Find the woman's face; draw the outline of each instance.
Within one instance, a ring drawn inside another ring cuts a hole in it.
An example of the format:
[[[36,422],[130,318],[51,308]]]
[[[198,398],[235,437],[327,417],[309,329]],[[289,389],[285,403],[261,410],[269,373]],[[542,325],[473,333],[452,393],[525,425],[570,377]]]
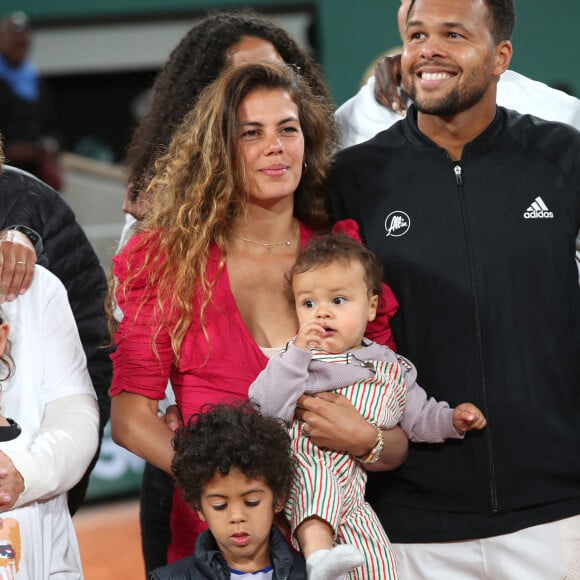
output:
[[[240,105],[238,111],[238,141],[241,155],[249,185],[249,202],[266,207],[271,207],[283,200],[293,200],[293,195],[301,179],[304,154],[304,139],[300,123],[297,106],[286,91],[278,89],[256,89],[247,95]]]
[[[284,62],[282,58],[274,46],[270,42],[258,37],[250,36],[244,36],[228,50],[228,56],[227,60],[229,65],[233,67],[238,67],[245,64],[251,64],[261,62]]]

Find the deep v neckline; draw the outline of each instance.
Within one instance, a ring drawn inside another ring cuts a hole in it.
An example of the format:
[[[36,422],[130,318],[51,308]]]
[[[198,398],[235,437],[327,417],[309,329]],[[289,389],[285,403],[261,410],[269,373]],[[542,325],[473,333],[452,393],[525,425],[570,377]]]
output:
[[[229,274],[226,260],[224,264],[221,276],[223,284],[228,296],[228,300],[230,300],[237,320],[247,336],[252,345],[252,347],[263,359],[265,365],[268,359],[250,332],[240,312],[234,295],[231,286]],[[312,232],[301,222],[299,222],[299,240],[300,246],[302,249],[312,235]],[[216,264],[219,264],[221,256],[217,246],[213,246],[213,250],[216,260]]]

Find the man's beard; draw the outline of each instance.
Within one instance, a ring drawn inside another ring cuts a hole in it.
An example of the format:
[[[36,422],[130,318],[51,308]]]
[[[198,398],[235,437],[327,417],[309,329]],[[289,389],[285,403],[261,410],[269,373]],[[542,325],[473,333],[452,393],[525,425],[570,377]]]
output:
[[[469,109],[481,101],[489,86],[491,78],[484,84],[476,84],[472,82],[462,89],[457,86],[446,95],[436,100],[428,97],[421,97],[417,98],[417,91],[415,83],[408,87],[408,94],[413,100],[416,108],[420,113],[445,117],[456,115]]]

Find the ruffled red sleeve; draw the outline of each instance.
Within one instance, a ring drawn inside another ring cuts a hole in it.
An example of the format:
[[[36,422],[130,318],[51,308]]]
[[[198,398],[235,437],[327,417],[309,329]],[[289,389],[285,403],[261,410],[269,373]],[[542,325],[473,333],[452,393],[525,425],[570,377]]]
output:
[[[124,391],[140,394],[152,399],[163,399],[173,360],[173,353],[169,336],[164,327],[157,335],[159,315],[156,309],[157,295],[155,289],[150,292],[147,269],[133,280],[128,288],[122,286],[127,277],[129,266],[132,270],[141,268],[145,260],[146,248],[133,249],[141,237],[137,235],[129,241],[123,252],[113,258],[113,271],[118,283],[116,295],[118,305],[124,316],[115,335],[116,350],[111,356],[113,363],[113,377],[111,387],[111,397]],[[142,302],[147,291],[147,301]]]
[[[380,344],[386,345],[394,351],[396,350],[394,339],[390,326],[389,321],[395,314],[398,308],[398,302],[389,286],[383,283],[382,290],[378,305],[376,319],[367,325],[366,337]],[[333,233],[342,233],[362,243],[359,233],[359,228],[357,222],[351,219],[345,219],[335,223],[332,229]]]

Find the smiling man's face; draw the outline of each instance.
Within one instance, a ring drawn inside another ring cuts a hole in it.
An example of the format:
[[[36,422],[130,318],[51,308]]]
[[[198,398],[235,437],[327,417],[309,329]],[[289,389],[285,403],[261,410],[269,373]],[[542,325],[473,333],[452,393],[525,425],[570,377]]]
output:
[[[488,10],[484,0],[416,0],[409,13],[403,38],[402,71],[404,88],[414,101],[417,109],[422,113],[443,116],[455,115],[472,107],[481,101],[486,94],[494,77],[496,47],[491,34]],[[404,4],[411,4],[408,0],[400,6],[404,12]]]

